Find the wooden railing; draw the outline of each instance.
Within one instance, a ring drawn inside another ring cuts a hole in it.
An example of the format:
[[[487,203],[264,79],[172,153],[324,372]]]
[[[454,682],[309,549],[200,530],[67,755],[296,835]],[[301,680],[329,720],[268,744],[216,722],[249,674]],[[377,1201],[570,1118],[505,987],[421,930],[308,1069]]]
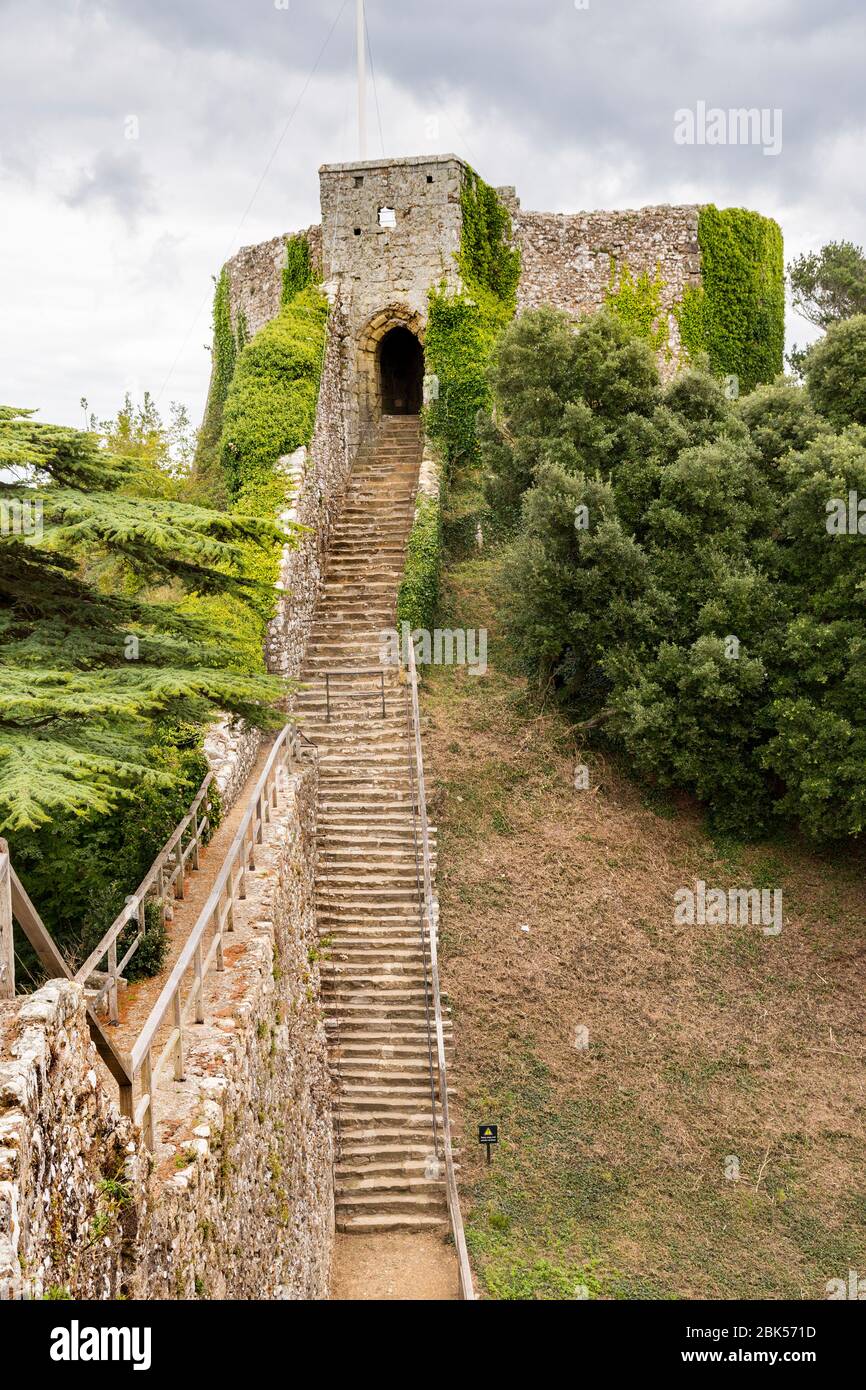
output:
[[[421,736],[417,673],[414,649],[411,640],[407,645],[407,666],[415,758],[417,809],[423,865],[424,894],[423,913],[429,944],[431,993],[434,1011],[435,1045],[439,1082],[448,1209],[457,1256],[461,1295],[463,1299],[474,1300],[475,1296],[462,1219],[454,1163],[449,1114],[447,1077],[438,962],[438,903],[434,895]]]
[[[17,922],[30,942],[49,978],[72,979],[70,970],[22,885],[11,863],[6,840],[0,840],[0,962],[4,968],[0,972],[0,998],[14,995],[14,954],[12,932],[13,920]],[[91,1036],[100,1056],[118,1084],[121,1112],[131,1117],[133,1093],[132,1079],[127,1062],[110,1042],[90,1004],[86,1001],[86,1006]]]
[[[223,936],[234,929],[233,915],[236,902],[246,897],[246,874],[255,867],[256,846],[262,843],[264,829],[277,802],[280,771],[290,776],[296,751],[294,728],[288,725],[279,733],[207,900],[131,1050],[129,1071],[140,1092],[133,1114],[151,1151],[155,1148],[155,1087],[160,1073],[169,1060],[173,1060],[175,1080],[185,1079],[184,1043],[188,1022],[204,1023],[204,985],[211,969],[224,970]],[[159,1036],[169,1022],[169,1031],[164,1039]]]
[[[99,944],[75,973],[75,982],[87,985],[95,974],[100,974],[98,994],[93,1002],[97,1008],[107,994],[109,1021],[114,1025],[118,1020],[118,981],[144,938],[146,927],[146,910],[149,899],[159,905],[163,924],[173,916],[169,894],[180,900],[184,898],[184,882],[188,861],[193,869],[198,869],[202,844],[211,827],[208,793],[214,777],[210,771],[205,777],[186,815],[158,855],[135,893],[128,897],[124,906]],[[119,962],[118,941],[130,924],[137,921],[138,931]],[[97,970],[103,959],[107,963],[104,971]]]

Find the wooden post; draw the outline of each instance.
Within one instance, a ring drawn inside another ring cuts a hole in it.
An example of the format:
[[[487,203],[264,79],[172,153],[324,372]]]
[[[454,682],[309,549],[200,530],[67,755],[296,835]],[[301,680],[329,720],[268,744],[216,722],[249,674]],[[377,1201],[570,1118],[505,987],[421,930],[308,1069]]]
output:
[[[203,989],[203,963],[201,942],[200,939],[195,949],[196,999],[196,1023],[204,1024]]]
[[[175,1054],[175,1079],[182,1082],[185,1078],[184,1071],[184,1042],[183,1025],[180,990],[178,989],[174,997],[174,1018],[175,1026],[178,1032],[178,1036]]]
[[[182,900],[184,897],[184,862],[182,844],[182,836],[179,836],[175,851],[177,874],[174,889],[176,898]]]
[[[108,971],[111,982],[108,992],[109,1012],[109,1023],[116,1026],[119,1022],[117,976],[117,937],[111,943],[108,949]]]
[[[150,1152],[155,1153],[155,1098],[153,1092],[153,1084],[150,1048],[148,1048],[142,1063],[142,1090],[147,1094],[148,1104],[143,1126],[145,1142]]]
[[[13,935],[13,919],[11,897],[11,872],[8,846],[5,839],[0,839],[0,999],[13,999],[15,992],[14,944]]]

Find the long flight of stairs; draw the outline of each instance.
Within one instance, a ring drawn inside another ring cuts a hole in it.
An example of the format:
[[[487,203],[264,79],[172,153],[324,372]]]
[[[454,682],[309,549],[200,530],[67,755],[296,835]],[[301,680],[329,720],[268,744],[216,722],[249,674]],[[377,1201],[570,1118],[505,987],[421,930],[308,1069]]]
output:
[[[421,450],[418,416],[385,416],[375,440],[359,452],[349,483],[344,507],[333,535],[302,676],[306,688],[295,699],[303,730],[319,747],[318,858],[316,880],[316,915],[324,957],[322,973],[334,1097],[337,1142],[336,1225],[343,1232],[441,1229],[447,1221],[437,1070],[428,1048],[428,1013],[432,1031],[432,1000],[425,991],[425,954],[419,925],[424,873],[416,853],[407,692],[396,668],[380,664],[381,634],[395,625],[395,604],[413,512]],[[434,1103],[439,1144],[434,1138]]]

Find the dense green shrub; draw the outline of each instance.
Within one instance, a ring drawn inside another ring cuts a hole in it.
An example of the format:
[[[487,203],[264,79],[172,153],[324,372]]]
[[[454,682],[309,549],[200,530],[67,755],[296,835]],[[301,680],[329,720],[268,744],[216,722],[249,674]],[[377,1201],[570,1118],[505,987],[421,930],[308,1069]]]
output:
[[[560,316],[536,310],[515,321],[498,342],[490,372],[496,409],[480,436],[492,490],[519,511],[518,535],[505,551],[503,620],[514,650],[532,677],[627,752],[636,771],[665,785],[689,788],[704,800],[717,826],[742,834],[764,830],[774,815],[795,819],[815,838],[860,834],[866,821],[866,622],[862,602],[862,550],[855,537],[827,533],[828,502],[866,494],[866,431],[857,424],[836,435],[803,390],[783,381],[730,401],[715,376],[697,367],[663,388],[635,373],[637,360],[620,351],[615,330],[597,318],[579,328],[587,349],[574,352]],[[591,390],[592,373],[572,365],[604,363],[603,390]]]
[[[830,326],[824,338],[809,349],[804,360],[804,371],[809,395],[816,409],[838,429],[852,423],[866,425],[866,314],[861,314]]]
[[[397,600],[397,616],[398,628],[406,620],[412,629],[433,630],[438,598],[441,523],[439,498],[422,495],[418,499],[414,524],[409,537],[405,564]]]
[[[579,334],[565,314],[547,307],[522,314],[502,337],[490,364],[489,379],[498,407],[496,416],[483,420],[480,426],[486,466],[485,488],[491,510],[501,529],[513,529],[518,521],[521,497],[539,461],[555,463],[568,470],[611,471],[620,457],[632,415],[647,416],[661,399],[657,368],[650,345],[636,338],[616,315],[600,313],[585,321]]]
[[[232,501],[253,514],[273,515],[285,496],[285,484],[273,468],[278,458],[309,442],[312,435],[324,347],[328,307],[326,297],[314,286],[297,292],[274,319],[267,323],[242,350],[225,403],[220,451]]]

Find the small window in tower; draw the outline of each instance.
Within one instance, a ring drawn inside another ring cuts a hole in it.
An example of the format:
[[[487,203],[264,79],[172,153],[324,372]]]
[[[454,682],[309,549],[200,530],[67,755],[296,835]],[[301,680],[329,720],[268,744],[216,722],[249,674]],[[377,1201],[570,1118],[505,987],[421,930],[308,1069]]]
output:
[[[380,227],[387,228],[396,228],[396,215],[395,210],[391,207],[383,206],[378,209],[378,222]]]
[[[356,226],[353,230],[355,236],[360,236],[361,234],[361,228]]]
[[[432,175],[428,174],[426,177],[426,180],[427,184],[432,184],[434,180]]]
[[[359,188],[363,186],[364,179],[362,175],[356,175],[354,178],[354,187]]]

